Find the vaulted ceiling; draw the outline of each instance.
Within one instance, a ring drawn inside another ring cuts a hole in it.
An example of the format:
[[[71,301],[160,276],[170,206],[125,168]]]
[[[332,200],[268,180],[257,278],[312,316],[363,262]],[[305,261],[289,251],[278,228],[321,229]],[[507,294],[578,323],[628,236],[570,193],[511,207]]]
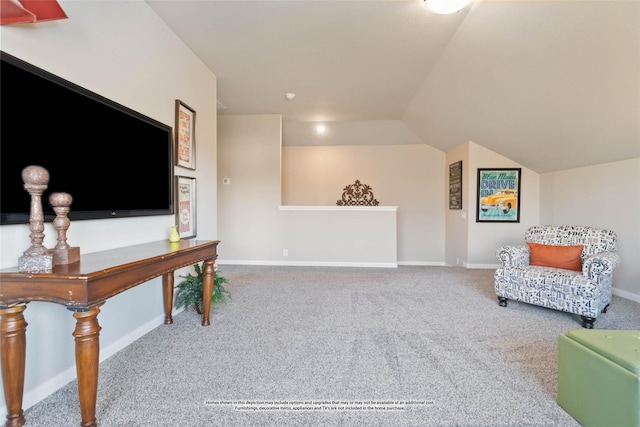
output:
[[[607,1],[478,0],[452,16],[431,13],[420,0],[325,1],[317,0],[252,1],[238,0],[146,0],[149,5],[218,78],[218,99],[225,107],[219,114],[282,114],[284,125],[309,122],[372,123],[379,121],[399,121],[417,136],[416,140],[445,151],[471,140],[541,173],[640,157],[640,0]],[[291,102],[285,98],[287,91],[297,94]]]

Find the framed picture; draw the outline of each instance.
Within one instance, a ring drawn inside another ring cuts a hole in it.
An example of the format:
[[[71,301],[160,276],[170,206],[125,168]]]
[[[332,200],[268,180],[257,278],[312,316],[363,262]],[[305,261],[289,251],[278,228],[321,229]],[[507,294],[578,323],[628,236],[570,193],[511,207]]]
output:
[[[520,222],[520,182],[521,168],[493,169],[483,169],[479,168],[477,180],[477,211],[476,222]]]
[[[191,238],[196,237],[196,179],[190,177],[176,176],[176,223],[178,230],[181,239],[186,238]]]
[[[462,160],[454,163],[449,166],[449,209],[462,209]]]
[[[180,100],[175,100],[175,130],[176,152],[176,165],[189,169],[195,170],[195,147],[196,137],[195,133],[196,125],[196,112]]]

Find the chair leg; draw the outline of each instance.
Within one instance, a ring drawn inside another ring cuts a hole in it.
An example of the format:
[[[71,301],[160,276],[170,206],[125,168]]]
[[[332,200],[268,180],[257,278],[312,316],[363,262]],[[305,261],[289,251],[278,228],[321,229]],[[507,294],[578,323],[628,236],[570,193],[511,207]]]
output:
[[[497,297],[499,302],[499,305],[503,307],[506,307],[507,305],[507,298],[501,297]]]
[[[593,329],[593,325],[596,319],[596,318],[589,317],[585,316],[581,316],[582,320],[582,327],[588,329]]]

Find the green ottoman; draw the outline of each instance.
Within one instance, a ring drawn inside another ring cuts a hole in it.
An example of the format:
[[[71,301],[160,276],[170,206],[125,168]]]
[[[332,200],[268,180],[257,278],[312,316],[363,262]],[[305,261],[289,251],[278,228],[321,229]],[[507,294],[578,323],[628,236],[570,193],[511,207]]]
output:
[[[640,427],[640,330],[611,330],[577,329],[558,336],[558,386],[557,403],[584,427]]]

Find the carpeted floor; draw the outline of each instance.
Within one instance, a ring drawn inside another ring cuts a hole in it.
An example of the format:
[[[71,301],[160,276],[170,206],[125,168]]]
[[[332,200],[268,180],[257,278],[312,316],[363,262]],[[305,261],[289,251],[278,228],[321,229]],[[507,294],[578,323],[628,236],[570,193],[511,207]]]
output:
[[[500,426],[576,427],[580,425],[556,404],[557,362],[557,335],[580,327],[580,317],[512,301],[507,308],[498,305],[493,288],[493,271],[440,267],[400,267],[396,269],[240,266],[222,265],[219,272],[230,280],[231,301],[212,309],[211,327],[200,327],[200,318],[193,310],[176,315],[173,325],[161,325],[101,364],[97,408],[98,424],[103,427],[120,426]],[[75,380],[26,411],[28,427],[79,426],[80,420]],[[607,313],[600,315],[594,326],[599,329],[640,329],[640,304],[615,296]]]

